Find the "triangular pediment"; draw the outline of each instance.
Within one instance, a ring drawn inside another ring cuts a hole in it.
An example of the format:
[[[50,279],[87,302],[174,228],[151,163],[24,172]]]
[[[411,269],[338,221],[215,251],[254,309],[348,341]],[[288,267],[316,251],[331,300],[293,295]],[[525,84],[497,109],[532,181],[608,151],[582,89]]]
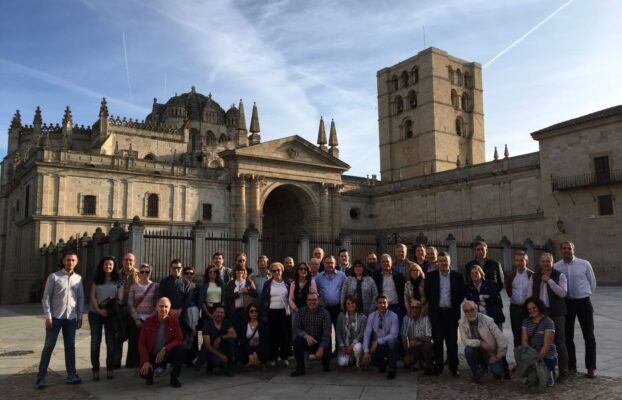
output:
[[[297,135],[287,137],[265,142],[258,144],[226,151],[219,154],[224,159],[234,158],[240,161],[253,159],[257,161],[261,160],[297,164],[307,164],[311,166],[343,170],[344,171],[348,170],[350,166],[337,158],[322,150],[312,143]]]

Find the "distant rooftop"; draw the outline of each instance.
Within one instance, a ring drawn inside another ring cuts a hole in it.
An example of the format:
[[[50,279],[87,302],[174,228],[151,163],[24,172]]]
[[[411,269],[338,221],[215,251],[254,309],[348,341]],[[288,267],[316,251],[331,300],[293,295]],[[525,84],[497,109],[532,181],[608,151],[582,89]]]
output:
[[[540,130],[531,133],[531,135],[535,140],[539,136],[544,133],[550,132],[561,129],[578,125],[585,123],[607,118],[618,115],[622,115],[622,105],[618,105],[610,108],[605,109],[555,124]]]

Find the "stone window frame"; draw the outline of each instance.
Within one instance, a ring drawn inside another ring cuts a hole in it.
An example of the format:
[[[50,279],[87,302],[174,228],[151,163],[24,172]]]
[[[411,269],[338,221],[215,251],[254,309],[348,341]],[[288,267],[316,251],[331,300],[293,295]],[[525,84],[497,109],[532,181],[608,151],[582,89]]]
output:
[[[466,137],[466,127],[464,121],[464,120],[461,116],[457,116],[455,122],[455,127],[456,135],[462,137]]]
[[[417,84],[419,81],[419,68],[416,64],[411,70],[411,80],[412,84]]]
[[[452,107],[456,110],[459,110],[460,108],[460,97],[455,89],[451,89],[451,90],[450,94]]]
[[[462,110],[467,112],[471,112],[472,110],[471,104],[472,104],[470,97],[467,92],[463,92],[460,96],[460,106]]]
[[[90,193],[79,193],[78,204],[78,214],[81,215],[97,215],[97,195]],[[94,212],[90,213],[86,213],[86,204],[87,198],[94,198]]]
[[[405,88],[409,86],[410,84],[410,77],[407,71],[405,69],[400,75],[400,79],[399,77],[400,83],[400,88]]]
[[[414,137],[414,122],[412,118],[407,117],[402,121],[401,125],[402,139],[409,139]],[[408,130],[408,125],[410,122],[410,135]]]
[[[159,218],[160,198],[159,194],[151,192],[147,192],[144,197],[144,206],[143,215],[148,218]],[[155,199],[155,205],[151,203],[151,199]],[[153,213],[152,207],[156,206],[155,207],[155,213]]]
[[[615,216],[616,212],[615,211],[615,196],[609,192],[608,194],[598,195],[596,196],[595,200],[597,211],[597,217],[610,217]]]
[[[394,99],[394,106],[395,114],[399,114],[403,112],[404,110],[404,106],[403,99],[401,95],[397,95]]]
[[[397,76],[397,75],[394,74],[391,79],[390,88],[393,90],[391,91],[395,91],[399,90],[399,80]]]
[[[418,102],[418,98],[417,94],[415,90],[410,90],[408,93],[407,97],[407,101],[410,109],[415,109],[417,106]]]
[[[201,220],[207,221],[211,221],[213,218],[213,204],[209,203],[202,203],[201,212]],[[210,207],[209,208],[209,211],[207,219],[206,217],[206,206]]]

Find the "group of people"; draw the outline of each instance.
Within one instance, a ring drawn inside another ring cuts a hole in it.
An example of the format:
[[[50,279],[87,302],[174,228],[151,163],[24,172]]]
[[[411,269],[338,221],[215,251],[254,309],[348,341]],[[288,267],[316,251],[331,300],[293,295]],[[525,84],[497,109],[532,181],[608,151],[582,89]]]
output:
[[[150,280],[152,269],[146,262],[137,267],[132,253],[124,254],[119,267],[114,257],[104,257],[97,266],[88,294],[91,343],[92,380],[100,380],[100,351],[103,327],[106,350],[106,379],[114,379],[114,369],[120,368],[123,343],[128,342],[125,368],[136,368],[149,386],[171,364],[170,385],[181,387],[179,378],[183,364],[210,372],[217,368],[232,377],[239,362],[249,368],[263,364],[288,366],[292,352],[296,363],[291,377],[304,375],[310,358],[320,360],[324,371],[330,371],[333,357],[339,367],[376,368],[394,380],[399,358],[406,368],[421,369],[426,376],[442,373],[446,364],[453,377],[459,377],[458,334],[462,340],[473,383],[480,384],[488,371],[496,378],[511,378],[506,356],[509,347],[501,328],[505,321],[501,291],[505,289],[510,299],[510,316],[517,364],[516,373],[529,381],[552,385],[556,365],[560,380],[575,372],[574,323],[578,316],[586,344],[587,377],[595,377],[596,352],[590,296],[597,285],[590,262],[575,257],[573,243],[561,243],[562,260],[555,263],[550,253],[541,254],[535,272],[527,268],[528,255],[520,250],[514,254],[514,269],[505,277],[500,263],[487,257],[486,242],[474,243],[475,258],[464,266],[464,276],[452,267],[450,254],[417,244],[413,262],[407,258],[407,245],[397,244],[394,255],[369,253],[364,261],[350,261],[348,250],[342,249],[335,258],[317,247],[309,261],[295,264],[293,257],[272,264],[264,254],[258,258],[256,272],[247,266],[246,253],[237,254],[233,268],[225,267],[222,253],[215,253],[200,282],[195,282],[196,269],[176,259],[170,263],[170,274],[158,284]],[[75,271],[78,260],[73,252],[63,256],[63,268],[48,277],[42,301],[47,328],[36,387],[44,388],[48,364],[61,328],[63,333],[68,384],[81,382],[75,367],[75,331],[81,327],[85,292],[81,278]]]

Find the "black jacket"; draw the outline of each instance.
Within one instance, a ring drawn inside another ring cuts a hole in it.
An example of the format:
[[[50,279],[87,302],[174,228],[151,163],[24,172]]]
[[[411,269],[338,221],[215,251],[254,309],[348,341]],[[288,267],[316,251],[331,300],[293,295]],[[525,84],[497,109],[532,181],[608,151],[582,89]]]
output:
[[[400,307],[404,310],[404,293],[405,279],[402,274],[392,270],[392,275],[396,289]],[[383,294],[383,277],[384,275],[382,270],[375,270],[372,276],[376,284],[378,291],[379,295]]]
[[[439,313],[440,293],[440,270],[434,270],[426,275],[426,278],[424,282],[424,291],[428,304],[428,310],[430,318],[433,319],[438,318]],[[464,299],[465,291],[464,281],[462,275],[456,271],[450,270],[450,286],[451,308],[454,314],[455,319],[459,321],[461,314],[461,305]]]

